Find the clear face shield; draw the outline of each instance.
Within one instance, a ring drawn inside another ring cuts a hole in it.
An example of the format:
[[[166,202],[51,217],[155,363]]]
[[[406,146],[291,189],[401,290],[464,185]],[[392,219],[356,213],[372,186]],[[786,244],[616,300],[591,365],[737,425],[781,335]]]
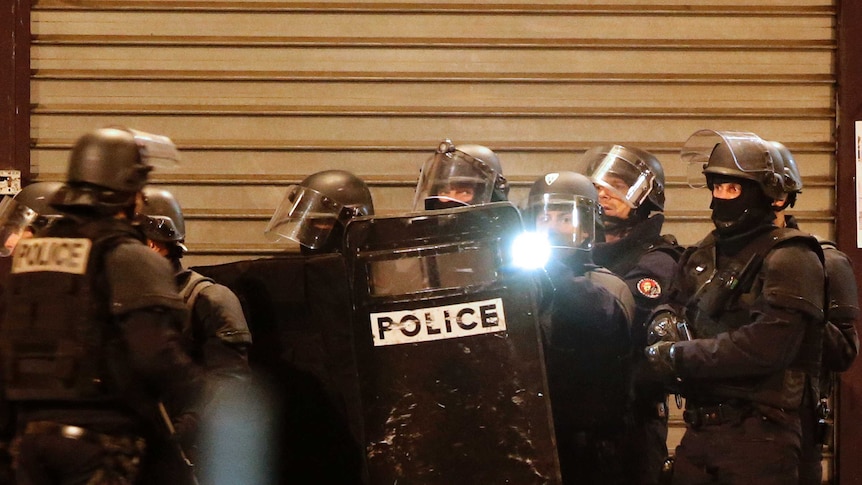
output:
[[[127,129],[133,134],[135,141],[140,148],[142,157],[146,164],[159,169],[173,170],[179,166],[180,160],[180,155],[178,150],[174,143],[169,137],[145,132],[133,129]]]
[[[528,214],[535,223],[535,231],[546,236],[552,248],[591,250],[595,239],[597,206],[591,199],[574,195],[551,193],[532,198],[528,202]]]
[[[35,224],[38,214],[28,207],[15,201],[12,197],[5,197],[0,204],[0,240],[3,244],[0,248],[0,256],[7,257],[11,255],[15,247],[20,239],[32,236],[31,227]]]
[[[772,171],[772,167],[768,167],[764,161],[772,159],[772,153],[776,151],[757,135],[750,132],[705,130],[699,130],[689,137],[681,151],[681,160],[687,164],[687,175],[688,185],[693,188],[702,188],[706,186],[706,179],[703,172],[708,168],[715,169],[716,173],[723,172],[728,175],[739,175],[761,173],[765,171]],[[719,145],[723,145],[720,152],[724,156],[716,156],[710,161],[712,155]],[[769,153],[770,157],[764,157],[764,153]]]
[[[442,142],[436,153],[422,167],[413,204],[413,210],[417,211],[483,204],[491,202],[498,173],[487,163],[458,150],[449,142]]]
[[[609,191],[631,208],[637,208],[647,197],[652,189],[656,176],[646,163],[626,148],[619,146],[611,147],[596,147],[585,153],[584,160],[588,168],[586,173],[597,187],[601,187]]]
[[[318,249],[326,244],[328,238],[337,223],[343,224],[352,217],[360,215],[354,208],[343,205],[315,190],[297,185],[292,185],[287,188],[287,193],[266,227],[265,233],[275,239],[286,238],[296,242],[310,249]]]

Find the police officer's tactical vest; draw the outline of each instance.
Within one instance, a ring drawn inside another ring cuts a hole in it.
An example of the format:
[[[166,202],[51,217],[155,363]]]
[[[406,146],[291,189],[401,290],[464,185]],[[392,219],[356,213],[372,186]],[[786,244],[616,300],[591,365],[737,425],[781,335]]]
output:
[[[675,261],[679,260],[684,250],[679,244],[675,236],[666,233],[655,240],[643,242],[634,248],[638,250],[628,251],[618,259],[613,262],[613,266],[609,268],[616,274],[621,275],[626,275],[634,268],[642,257],[649,253],[657,251],[667,254]]]
[[[20,240],[13,255],[7,295],[5,325],[0,336],[6,397],[14,401],[81,401],[104,400],[115,397],[108,389],[104,345],[106,339],[112,338],[112,331],[106,323],[110,321],[107,296],[98,293],[107,286],[96,281],[105,273],[101,269],[105,253],[120,242],[125,236],[116,234],[94,241],[83,237],[67,238],[49,237]]]
[[[584,273],[584,277],[614,296],[617,306],[625,313],[626,323],[615,328],[608,328],[601,332],[602,338],[598,342],[586,328],[592,323],[574,315],[561,315],[565,321],[556,324],[576,324],[587,332],[584,338],[568,339],[576,341],[559,346],[552,337],[546,344],[545,354],[552,401],[556,407],[554,411],[556,425],[568,431],[575,430],[601,433],[607,431],[622,430],[626,424],[625,417],[629,414],[631,402],[630,384],[632,360],[631,342],[629,333],[635,306],[633,296],[624,281],[606,269],[594,267]],[[580,295],[568,295],[573,299]],[[580,333],[578,329],[571,330]]]
[[[763,303],[763,276],[760,271],[767,254],[780,244],[793,240],[804,242],[823,261],[821,247],[813,237],[796,229],[778,228],[755,237],[745,248],[722,264],[721,269],[717,269],[715,241],[711,234],[695,247],[689,248],[683,256],[680,266],[685,273],[679,283],[682,295],[690,295],[686,307],[686,319],[695,338],[711,338],[751,323],[753,317],[752,310]],[[684,384],[683,394],[688,398],[702,401],[738,399],[784,409],[796,409],[800,405],[805,386],[817,381],[822,349],[823,319],[816,325],[809,325],[796,358],[787,369],[764,376],[689,382]],[[804,288],[805,282],[787,281],[787,285]],[[813,300],[822,301],[823,295],[808,295]]]

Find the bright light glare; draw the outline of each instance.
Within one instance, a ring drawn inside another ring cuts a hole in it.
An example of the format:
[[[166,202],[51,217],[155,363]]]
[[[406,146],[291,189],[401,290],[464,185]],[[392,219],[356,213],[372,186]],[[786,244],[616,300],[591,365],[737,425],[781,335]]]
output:
[[[533,232],[524,232],[517,236],[512,246],[513,264],[517,267],[524,269],[536,269],[544,267],[551,255],[551,246],[546,234]]]

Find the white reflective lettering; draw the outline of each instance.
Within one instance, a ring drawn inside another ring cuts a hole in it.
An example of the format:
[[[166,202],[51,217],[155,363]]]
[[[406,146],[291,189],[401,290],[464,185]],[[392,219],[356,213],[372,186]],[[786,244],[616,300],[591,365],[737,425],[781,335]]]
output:
[[[87,238],[32,238],[20,240],[13,254],[11,272],[15,274],[34,272],[59,272],[85,275],[92,242]]]
[[[401,311],[371,313],[370,318],[372,339],[375,346],[383,346],[430,341],[501,332],[507,330],[502,299],[494,299],[442,306]]]

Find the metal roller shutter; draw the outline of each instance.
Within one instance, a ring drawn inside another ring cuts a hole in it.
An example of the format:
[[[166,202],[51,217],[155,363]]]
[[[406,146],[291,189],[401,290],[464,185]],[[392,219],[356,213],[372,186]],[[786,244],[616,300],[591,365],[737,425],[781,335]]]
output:
[[[442,139],[488,145],[502,157],[505,174],[513,181],[512,200],[520,204],[533,180],[547,171],[570,169],[579,155],[594,144],[614,142],[634,144],[658,154],[668,175],[667,226],[683,243],[693,243],[710,229],[707,192],[690,189],[677,152],[689,134],[700,128],[748,130],[785,143],[796,156],[807,186],[794,212],[807,230],[832,238],[834,230],[836,9],[831,0],[776,0],[689,2],[670,0],[521,1],[349,2],[126,0],[40,0],[32,5],[32,163],[39,180],[60,180],[72,142],[89,129],[116,123],[171,136],[184,154],[184,164],[175,172],[154,174],[154,182],[172,191],[182,203],[187,217],[189,265],[212,264],[269,255],[296,248],[266,241],[262,230],[288,185],[315,171],[333,168],[349,169],[370,182],[379,214],[409,209],[420,165]],[[682,432],[676,419],[671,442]]]

